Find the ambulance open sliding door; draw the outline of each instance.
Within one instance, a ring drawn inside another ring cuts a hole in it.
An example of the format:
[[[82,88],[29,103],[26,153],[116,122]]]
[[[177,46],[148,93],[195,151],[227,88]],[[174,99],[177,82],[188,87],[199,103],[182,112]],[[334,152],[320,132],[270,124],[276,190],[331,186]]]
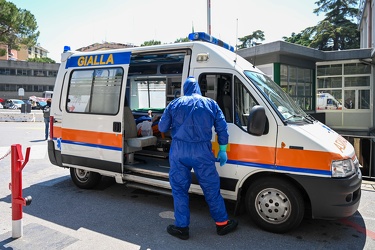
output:
[[[95,55],[92,61],[98,60],[97,64],[90,65],[86,63],[93,56],[85,57],[71,57],[67,67],[74,67],[70,72],[69,81],[66,87],[66,101],[63,110],[61,148],[63,165],[88,170],[93,169],[97,172],[104,174],[122,173],[123,153],[122,155],[123,141],[122,120],[125,95],[125,88],[130,58],[130,53],[116,53],[112,54],[101,54]],[[98,68],[99,60],[103,66]]]

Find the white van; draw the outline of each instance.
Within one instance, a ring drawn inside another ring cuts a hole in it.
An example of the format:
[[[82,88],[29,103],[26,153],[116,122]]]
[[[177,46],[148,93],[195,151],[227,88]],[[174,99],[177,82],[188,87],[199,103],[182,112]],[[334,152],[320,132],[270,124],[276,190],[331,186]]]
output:
[[[317,96],[317,102],[316,109],[319,110],[340,110],[343,108],[341,102],[335,99],[335,97],[328,93],[318,93]]]
[[[224,167],[217,166],[221,181],[221,193],[224,198],[236,203],[235,214],[244,206],[250,217],[260,228],[273,232],[282,233],[296,228],[304,217],[324,219],[333,219],[350,216],[355,213],[359,205],[361,194],[361,177],[360,166],[352,145],[336,132],[303,112],[279,86],[250,63],[233,52],[233,47],[204,33],[193,33],[188,36],[193,42],[82,53],[68,50],[63,54],[55,85],[51,111],[51,129],[48,150],[50,161],[57,166],[69,168],[72,180],[79,188],[91,188],[98,184],[102,176],[113,176],[117,182],[128,186],[161,193],[170,193],[168,152],[171,139],[169,135],[158,132],[157,123],[153,124],[153,135],[140,137],[136,127],[137,123],[145,119],[149,110],[155,115],[161,115],[167,104],[182,93],[182,84],[188,76],[194,76],[200,84],[202,94],[217,101],[225,115],[229,129],[228,162]],[[203,194],[193,172],[190,193]],[[217,138],[213,135],[212,142],[215,156],[218,150]]]

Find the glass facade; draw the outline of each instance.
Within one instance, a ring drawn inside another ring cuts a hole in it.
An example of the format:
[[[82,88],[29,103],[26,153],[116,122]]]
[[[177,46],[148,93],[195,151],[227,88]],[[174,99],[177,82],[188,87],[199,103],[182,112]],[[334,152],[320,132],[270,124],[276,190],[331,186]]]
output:
[[[339,111],[349,109],[359,110],[370,109],[371,101],[370,83],[371,79],[371,65],[366,64],[359,62],[354,63],[352,62],[348,63],[342,62],[344,63],[326,64],[317,66],[317,101],[316,110],[335,110]],[[338,105],[331,105],[337,101]]]
[[[283,90],[290,95],[301,108],[306,111],[310,111],[313,110],[313,70],[311,69],[300,68],[295,66],[291,66],[282,64],[280,66],[280,85]]]

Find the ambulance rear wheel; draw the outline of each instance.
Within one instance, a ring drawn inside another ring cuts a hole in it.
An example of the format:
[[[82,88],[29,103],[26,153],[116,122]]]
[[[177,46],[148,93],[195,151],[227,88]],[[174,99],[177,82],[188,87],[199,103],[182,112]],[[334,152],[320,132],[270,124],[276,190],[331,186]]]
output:
[[[304,201],[301,194],[298,189],[288,182],[279,178],[268,177],[270,178],[258,179],[252,183],[247,191],[245,200],[246,204],[246,209],[254,223],[259,227],[267,231],[278,233],[285,233],[299,226],[304,216]]]
[[[74,184],[78,187],[84,189],[91,189],[98,185],[101,179],[101,175],[98,173],[93,172],[80,169],[76,168],[70,168],[70,172],[71,178]]]

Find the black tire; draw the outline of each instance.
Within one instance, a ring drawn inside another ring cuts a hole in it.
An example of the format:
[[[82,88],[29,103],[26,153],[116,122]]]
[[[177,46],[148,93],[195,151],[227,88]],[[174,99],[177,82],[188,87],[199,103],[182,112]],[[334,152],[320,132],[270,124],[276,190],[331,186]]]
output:
[[[245,200],[246,204],[246,210],[255,224],[259,227],[267,231],[275,233],[285,233],[299,226],[304,216],[304,202],[300,191],[294,187],[291,183],[281,179],[272,177],[257,180],[253,183],[252,183],[247,191]]]
[[[98,185],[101,179],[101,175],[98,173],[93,172],[75,168],[70,168],[70,172],[71,178],[75,185],[80,188],[85,189],[91,189]]]

